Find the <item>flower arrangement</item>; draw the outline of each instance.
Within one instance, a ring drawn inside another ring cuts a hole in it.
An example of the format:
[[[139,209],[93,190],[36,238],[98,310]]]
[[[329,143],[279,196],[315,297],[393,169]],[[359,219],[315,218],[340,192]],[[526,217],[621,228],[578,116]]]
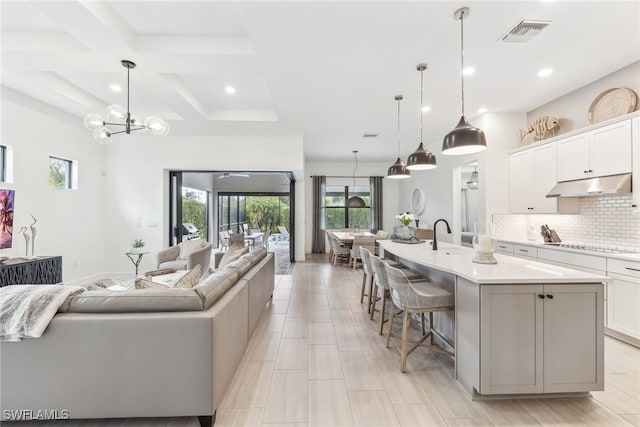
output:
[[[403,226],[407,226],[413,222],[415,220],[414,215],[408,212],[405,212],[395,216],[396,220],[397,219],[401,222]]]
[[[141,239],[137,239],[132,243],[132,247],[136,249],[139,249],[144,247],[146,243]]]

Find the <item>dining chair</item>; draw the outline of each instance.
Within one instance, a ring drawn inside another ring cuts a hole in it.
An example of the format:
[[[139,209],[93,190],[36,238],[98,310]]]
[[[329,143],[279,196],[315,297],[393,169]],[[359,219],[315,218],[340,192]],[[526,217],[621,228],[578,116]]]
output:
[[[357,263],[359,260],[361,261],[360,247],[364,247],[368,249],[373,253],[375,250],[375,236],[354,236],[353,242],[350,254],[350,262],[353,266],[353,271],[357,270],[356,269]]]
[[[341,244],[338,238],[333,235],[330,235],[330,242],[332,249],[332,258],[331,260],[333,265],[335,266],[338,258],[346,259],[348,265],[350,261],[351,250],[350,248]]]

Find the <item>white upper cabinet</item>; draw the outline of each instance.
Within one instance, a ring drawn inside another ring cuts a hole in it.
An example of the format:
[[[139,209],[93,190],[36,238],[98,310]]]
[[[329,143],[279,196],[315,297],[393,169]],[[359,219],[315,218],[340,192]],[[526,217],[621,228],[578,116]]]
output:
[[[632,200],[633,212],[636,214],[640,214],[640,117],[638,117],[633,120],[632,129],[633,127],[632,150],[632,160],[633,168],[632,180],[633,202]]]
[[[625,173],[631,172],[632,165],[631,158],[631,120],[626,120],[615,123],[563,139],[557,140],[557,178],[559,182],[564,181]]]
[[[515,153],[510,156],[510,212],[515,213],[557,213],[557,198],[546,198],[546,194],[551,190],[556,183],[556,151],[555,142],[528,150]]]

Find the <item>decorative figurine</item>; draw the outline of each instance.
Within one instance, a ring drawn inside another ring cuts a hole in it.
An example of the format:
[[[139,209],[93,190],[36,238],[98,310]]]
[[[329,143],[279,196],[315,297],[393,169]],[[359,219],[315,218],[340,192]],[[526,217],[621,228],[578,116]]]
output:
[[[520,130],[521,142],[523,144],[525,139],[528,134],[533,133],[534,135],[534,140],[537,141],[544,139],[549,136],[554,136],[557,128],[559,124],[559,120],[556,118],[548,116],[542,116],[534,121],[526,130]]]

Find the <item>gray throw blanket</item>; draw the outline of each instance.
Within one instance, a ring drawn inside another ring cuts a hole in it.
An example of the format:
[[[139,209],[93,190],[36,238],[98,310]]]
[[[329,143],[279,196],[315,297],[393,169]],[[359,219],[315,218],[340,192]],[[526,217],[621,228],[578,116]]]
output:
[[[18,341],[23,338],[36,338],[40,337],[60,307],[68,297],[76,295],[84,291],[84,287],[76,286],[48,285],[11,285],[0,288],[0,341]]]

